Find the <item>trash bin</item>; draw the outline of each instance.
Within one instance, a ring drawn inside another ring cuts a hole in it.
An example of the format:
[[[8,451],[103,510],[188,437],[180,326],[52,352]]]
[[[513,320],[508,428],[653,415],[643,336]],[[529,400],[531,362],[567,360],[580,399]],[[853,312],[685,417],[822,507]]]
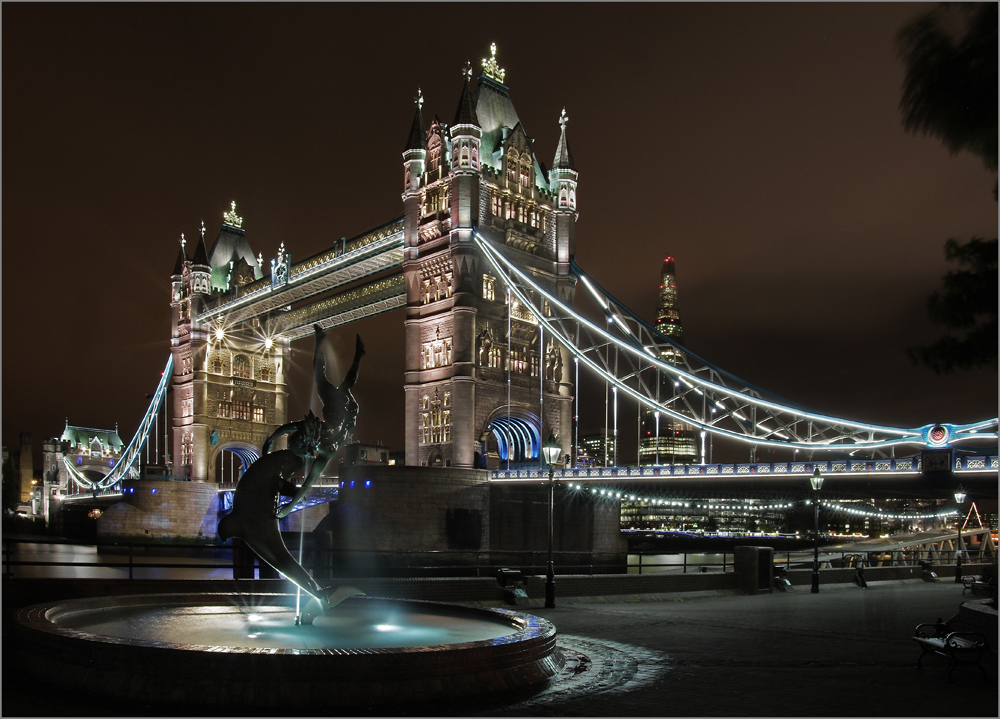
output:
[[[937,581],[937,575],[932,569],[933,563],[929,560],[920,560],[918,563],[922,570],[922,578],[924,581],[931,582]]]
[[[775,587],[782,591],[788,591],[791,587],[790,581],[787,577],[787,567],[784,566],[774,565],[773,569],[774,581]]]

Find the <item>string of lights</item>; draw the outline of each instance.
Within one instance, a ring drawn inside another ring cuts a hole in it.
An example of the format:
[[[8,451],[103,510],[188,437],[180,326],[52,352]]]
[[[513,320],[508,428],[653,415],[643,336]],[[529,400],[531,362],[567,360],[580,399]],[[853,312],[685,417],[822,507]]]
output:
[[[915,514],[903,514],[887,512],[874,507],[861,509],[850,507],[846,507],[837,503],[826,500],[820,500],[820,504],[824,509],[842,512],[859,517],[901,520],[932,519],[959,515],[958,511],[953,509],[933,513]]]
[[[674,507],[687,509],[708,510],[771,511],[794,508],[797,502],[787,502],[751,504],[746,502],[707,503],[703,501],[698,503],[672,498],[641,496],[608,488],[594,487],[585,487],[578,483],[566,483],[569,489],[578,490],[597,498],[617,499],[625,501],[645,503],[651,506]],[[958,511],[953,509],[932,513],[912,514],[888,512],[874,507],[857,508],[845,506],[839,503],[827,500],[819,500],[824,511],[843,512],[854,516],[890,520],[912,520],[942,518],[958,515]],[[811,506],[811,500],[804,500],[804,506]]]

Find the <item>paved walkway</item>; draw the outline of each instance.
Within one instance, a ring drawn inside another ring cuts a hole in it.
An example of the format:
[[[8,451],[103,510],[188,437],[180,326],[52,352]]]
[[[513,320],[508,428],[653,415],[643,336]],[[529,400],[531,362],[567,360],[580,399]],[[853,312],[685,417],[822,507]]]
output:
[[[976,668],[956,670],[954,685],[946,684],[947,667],[944,659],[926,658],[922,672],[914,668],[919,649],[910,638],[917,624],[955,615],[963,599],[961,584],[902,581],[874,583],[866,591],[851,585],[824,585],[816,596],[806,588],[757,596],[711,593],[657,595],[654,601],[623,601],[619,598],[559,599],[557,608],[532,607],[529,611],[555,622],[560,634],[559,644],[567,659],[562,674],[546,688],[528,695],[509,695],[476,704],[409,707],[404,715],[572,716],[997,716],[997,654],[990,652],[983,661],[989,678],[985,684]],[[3,716],[177,715],[176,709],[59,696],[45,688],[21,686],[4,661]],[[997,636],[988,637],[995,652]]]

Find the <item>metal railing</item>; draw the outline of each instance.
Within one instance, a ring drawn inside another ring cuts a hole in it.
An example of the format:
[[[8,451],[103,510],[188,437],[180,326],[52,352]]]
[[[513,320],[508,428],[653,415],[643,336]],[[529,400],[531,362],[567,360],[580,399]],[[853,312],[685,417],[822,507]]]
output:
[[[255,575],[253,553],[239,544],[127,542],[89,544],[46,538],[4,538],[2,549],[3,577],[18,576],[17,567],[93,569],[116,569],[132,580],[140,570],[231,570],[233,577],[278,577],[276,571],[258,561]],[[505,551],[453,550],[347,550],[306,544],[302,564],[318,578],[359,577],[493,577],[502,568],[511,568],[527,575],[544,575],[548,551],[537,550]],[[603,552],[555,551],[554,561],[557,574],[656,573],[660,572],[695,573],[713,571],[730,572],[734,570],[735,555],[731,552],[675,552],[649,551]],[[925,551],[883,550],[878,551],[844,550],[833,552],[820,550],[821,568],[856,567],[858,557],[863,557],[865,566],[919,566],[928,561],[932,567],[955,567],[956,550]],[[787,569],[812,567],[812,552],[775,552],[774,565]],[[46,552],[19,549],[21,545],[61,545],[89,550],[87,554],[58,559],[45,558]],[[994,561],[994,556],[975,550],[963,550],[962,560],[970,564]]]

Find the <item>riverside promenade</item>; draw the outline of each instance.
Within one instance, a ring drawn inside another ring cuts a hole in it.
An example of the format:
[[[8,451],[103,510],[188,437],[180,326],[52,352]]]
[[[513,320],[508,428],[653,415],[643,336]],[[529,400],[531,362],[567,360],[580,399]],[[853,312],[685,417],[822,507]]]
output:
[[[595,597],[557,598],[557,608],[545,609],[537,598],[521,609],[547,618],[559,628],[559,648],[566,660],[562,671],[548,686],[522,695],[506,694],[472,703],[371,708],[368,715],[441,716],[998,716],[996,630],[988,638],[992,650],[983,659],[987,682],[975,667],[956,669],[953,684],[947,684],[947,661],[936,657],[925,657],[923,671],[914,667],[920,648],[910,639],[917,624],[953,617],[964,600],[962,586],[949,582],[926,583],[909,579],[871,582],[866,591],[847,583],[823,585],[819,594],[811,594],[807,586],[792,587],[791,591],[747,596],[728,590]],[[230,716],[234,712],[202,706],[161,706],[58,692],[58,678],[44,688],[19,676],[16,661],[3,662],[3,716]],[[11,656],[8,636],[4,631],[5,658]]]

